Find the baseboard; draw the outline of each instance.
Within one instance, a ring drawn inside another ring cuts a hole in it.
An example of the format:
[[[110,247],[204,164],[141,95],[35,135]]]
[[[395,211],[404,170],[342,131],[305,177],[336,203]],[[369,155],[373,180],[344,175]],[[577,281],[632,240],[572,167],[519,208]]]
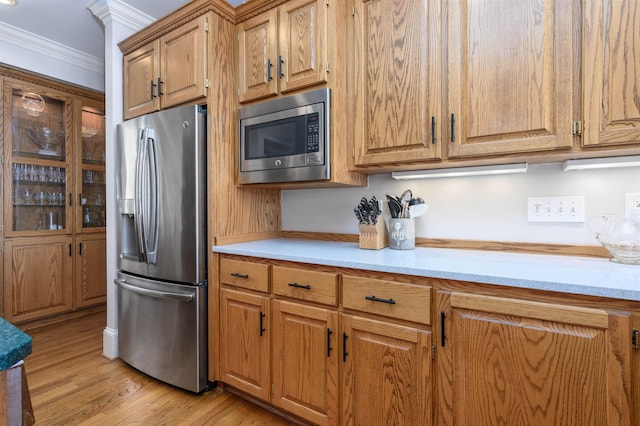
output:
[[[118,330],[106,327],[103,332],[103,356],[108,359],[111,360],[118,358]]]

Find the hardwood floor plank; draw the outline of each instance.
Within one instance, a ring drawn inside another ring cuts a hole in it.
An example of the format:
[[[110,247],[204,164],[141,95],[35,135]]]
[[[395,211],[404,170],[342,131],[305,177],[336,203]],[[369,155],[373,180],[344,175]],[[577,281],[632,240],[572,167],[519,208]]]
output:
[[[214,389],[198,394],[191,393],[156,380],[138,371],[119,360],[110,361],[102,356],[102,334],[106,321],[106,312],[98,312],[87,316],[29,330],[28,334],[33,338],[32,353],[25,361],[28,381],[37,425],[55,426],[80,425],[86,426],[147,425],[155,426],[166,425],[295,425],[285,419],[224,390]]]

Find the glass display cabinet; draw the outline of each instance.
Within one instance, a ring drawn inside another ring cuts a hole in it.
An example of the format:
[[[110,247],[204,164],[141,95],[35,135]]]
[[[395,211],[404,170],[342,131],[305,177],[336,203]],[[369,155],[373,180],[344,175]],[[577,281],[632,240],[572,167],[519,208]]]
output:
[[[106,216],[105,204],[106,194],[105,171],[105,124],[103,111],[89,105],[81,105],[81,121],[82,125],[80,139],[80,160],[77,169],[79,173],[76,177],[79,186],[78,195],[78,202],[81,209],[76,220],[77,228],[84,233],[91,230],[105,232]]]
[[[10,189],[11,201],[7,207],[9,212],[6,217],[10,223],[5,224],[7,236],[47,232],[68,233],[69,200],[71,187],[68,181],[68,155],[70,151],[69,116],[71,109],[71,100],[63,98],[58,98],[19,87],[12,87],[5,99],[11,107],[4,110],[11,114],[11,127],[4,132],[9,136],[11,149],[10,157],[12,185]]]

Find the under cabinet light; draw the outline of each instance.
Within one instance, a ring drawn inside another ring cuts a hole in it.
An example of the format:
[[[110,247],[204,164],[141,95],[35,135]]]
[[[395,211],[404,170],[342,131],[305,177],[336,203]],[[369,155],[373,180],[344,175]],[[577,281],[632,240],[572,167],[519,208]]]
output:
[[[410,171],[392,172],[392,178],[398,180],[420,179],[431,178],[440,178],[466,176],[491,175],[503,174],[526,173],[528,168],[528,163],[518,163],[514,164],[495,165],[485,166],[479,166],[425,170]]]
[[[16,3],[16,1],[14,0],[0,0],[0,4],[11,6],[14,6]]]
[[[624,156],[618,157],[598,158],[574,160],[568,160],[563,163],[563,169],[566,173],[567,171],[580,170],[611,168],[632,167],[640,167],[640,155],[634,156]]]

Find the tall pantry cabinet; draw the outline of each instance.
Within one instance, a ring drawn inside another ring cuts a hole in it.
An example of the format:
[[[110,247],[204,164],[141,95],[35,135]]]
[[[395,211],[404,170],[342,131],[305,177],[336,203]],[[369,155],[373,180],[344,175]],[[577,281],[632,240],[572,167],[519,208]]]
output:
[[[2,312],[4,317],[14,322],[26,321],[105,302],[106,298],[106,276],[104,148],[104,100],[101,94],[36,77],[20,71],[0,68],[7,76],[2,79],[2,137],[4,165],[3,192],[3,237]]]

